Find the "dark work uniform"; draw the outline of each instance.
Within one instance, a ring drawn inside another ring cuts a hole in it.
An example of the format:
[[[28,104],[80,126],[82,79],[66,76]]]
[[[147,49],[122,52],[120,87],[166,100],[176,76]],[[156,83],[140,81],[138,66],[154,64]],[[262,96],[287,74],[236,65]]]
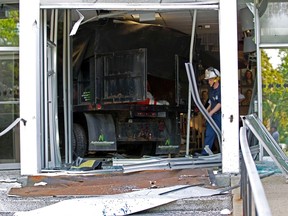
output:
[[[219,86],[215,89],[212,87],[209,88],[209,104],[211,104],[211,111],[219,102],[221,105],[221,86],[219,82]],[[206,120],[206,129],[204,143],[205,147],[207,144],[212,151],[213,144],[216,137],[216,133],[213,129],[211,125]],[[221,109],[212,115],[212,118],[221,131]],[[207,152],[203,149],[201,154],[203,155],[207,155]]]

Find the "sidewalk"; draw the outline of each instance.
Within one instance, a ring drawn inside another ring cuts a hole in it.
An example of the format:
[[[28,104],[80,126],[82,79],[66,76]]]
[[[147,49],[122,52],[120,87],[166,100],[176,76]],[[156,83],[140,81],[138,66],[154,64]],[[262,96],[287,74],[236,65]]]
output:
[[[26,183],[27,178],[20,175],[20,170],[13,170],[11,171],[0,171],[0,216],[14,216],[13,212],[18,211],[19,205],[21,205],[21,210],[29,210],[43,207],[48,205],[53,204],[66,199],[71,199],[71,197],[56,197],[42,198],[38,199],[26,197],[23,198],[7,196],[8,192],[10,188],[21,187],[20,182]],[[261,181],[263,185],[268,202],[273,216],[287,216],[287,211],[286,206],[288,202],[288,184],[284,175],[280,173],[278,173],[271,176],[262,179]],[[242,201],[240,198],[240,188],[237,188],[232,191],[233,197],[233,216],[242,216]],[[231,187],[239,183],[240,175],[236,175],[231,177]],[[25,206],[25,201],[27,205]]]
[[[79,215],[75,209],[67,206],[74,206],[77,202],[78,210],[85,209],[88,216],[97,210],[105,211],[119,209],[119,205],[129,206],[129,211],[132,211],[147,215],[185,215],[218,216],[223,209],[232,209],[232,197],[231,193],[224,195],[219,195],[220,191],[216,187],[210,185],[207,169],[181,169],[179,170],[168,170],[145,171],[126,174],[92,175],[81,175],[77,174],[44,176],[21,176],[19,171],[0,171],[0,185],[1,189],[0,204],[0,216],[13,216],[14,212],[21,215],[23,211],[36,210],[30,213],[33,215],[41,211],[41,215],[52,215],[60,209],[67,209],[64,211],[70,215]],[[225,186],[229,186],[230,178],[226,175],[221,177]],[[178,195],[170,187],[183,187]],[[157,193],[158,190],[168,190],[169,192],[155,194],[154,196],[152,192]],[[35,187],[39,183],[47,183],[39,186]],[[163,202],[167,203],[163,205],[159,204]],[[154,183],[148,182],[152,179]],[[44,209],[39,209],[46,206],[48,206]],[[141,200],[141,205],[137,204]],[[142,193],[146,193],[144,197]],[[112,194],[116,191],[115,195]]]
[[[274,175],[261,179],[270,208],[273,216],[285,216],[287,215],[288,193],[288,183],[286,183],[286,179],[284,175],[282,174],[274,174]],[[240,198],[240,188],[239,188],[232,190],[233,198],[233,216],[241,216],[243,215],[242,210],[242,201]],[[238,184],[239,182],[239,176],[234,176],[232,177],[231,178],[231,182],[232,186]]]
[[[23,211],[28,211],[32,209],[35,209],[59,202],[60,200],[64,200],[65,198],[44,197],[36,198],[8,196],[9,191],[12,187],[13,188],[21,187],[21,185],[25,185],[27,181],[27,177],[23,176],[21,176],[20,171],[21,170],[1,170],[0,173],[0,215],[3,216],[13,216],[15,211],[16,212],[20,210]]]

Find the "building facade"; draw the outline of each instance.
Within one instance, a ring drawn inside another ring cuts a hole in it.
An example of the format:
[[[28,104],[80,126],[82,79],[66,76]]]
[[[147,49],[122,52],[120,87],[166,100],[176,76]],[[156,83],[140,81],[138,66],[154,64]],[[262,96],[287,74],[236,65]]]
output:
[[[219,63],[221,72],[222,102],[222,163],[224,172],[233,173],[239,172],[239,136],[238,132],[239,124],[238,85],[238,66],[239,8],[246,6],[254,13],[254,29],[246,29],[241,31],[253,30],[255,50],[246,52],[256,54],[255,64],[257,71],[261,71],[260,49],[271,47],[285,47],[286,34],[282,26],[272,26],[266,23],[267,19],[277,17],[281,11],[279,5],[287,7],[285,1],[276,3],[272,2],[267,5],[267,1],[263,1],[259,4],[245,4],[240,1],[222,0],[213,2],[209,1],[198,2],[192,1],[187,1],[180,3],[176,1],[144,1],[136,4],[126,1],[99,1],[95,2],[76,0],[71,1],[59,0],[40,0],[29,2],[5,0],[1,12],[1,18],[6,20],[7,12],[17,11],[19,20],[14,27],[15,33],[19,38],[14,39],[13,34],[9,36],[2,34],[0,51],[1,61],[0,82],[1,86],[0,104],[1,132],[14,122],[19,121],[15,127],[0,138],[0,145],[1,151],[0,162],[2,168],[21,168],[21,174],[32,174],[39,173],[43,169],[48,169],[61,166],[63,162],[67,163],[72,162],[72,107],[73,87],[71,81],[72,67],[71,48],[71,39],[84,22],[90,19],[105,19],[110,16],[119,18],[125,14],[134,14],[135,11],[143,15],[143,11],[153,13],[157,11],[164,14],[171,11],[183,13],[188,10],[191,16],[190,22],[185,25],[191,25],[191,41],[194,41],[196,28],[192,21],[197,19],[197,12],[201,19],[201,12],[211,13],[217,10],[217,33],[219,37]],[[64,156],[60,154],[58,111],[57,88],[55,83],[59,82],[52,72],[57,73],[57,50],[62,49],[63,62],[61,62],[62,80],[65,94],[63,98],[65,120],[63,122],[64,126],[65,146]],[[261,110],[261,73],[257,72],[258,93],[258,111]],[[95,11],[97,16],[92,16],[85,13],[89,11]],[[62,44],[59,44],[59,31],[62,32]],[[190,60],[193,60],[193,51],[191,51]],[[193,42],[189,49],[193,50]],[[248,58],[255,57],[248,54]],[[199,30],[201,25],[196,26]]]

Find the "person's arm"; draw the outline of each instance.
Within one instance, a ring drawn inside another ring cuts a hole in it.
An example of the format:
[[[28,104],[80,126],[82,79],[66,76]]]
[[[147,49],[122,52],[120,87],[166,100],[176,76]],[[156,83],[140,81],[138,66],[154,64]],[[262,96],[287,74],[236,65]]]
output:
[[[211,104],[208,100],[207,104],[209,105],[206,107],[207,112],[209,113],[211,109]]]
[[[209,115],[211,116],[215,113],[221,109],[221,103],[218,103],[213,109],[209,111]]]
[[[239,103],[240,103],[245,100],[245,96],[243,94],[239,92]]]

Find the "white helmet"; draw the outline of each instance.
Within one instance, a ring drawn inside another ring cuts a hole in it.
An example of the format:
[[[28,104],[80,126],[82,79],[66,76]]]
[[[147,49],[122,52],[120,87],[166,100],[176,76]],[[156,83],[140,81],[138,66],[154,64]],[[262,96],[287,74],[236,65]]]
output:
[[[220,77],[220,72],[216,69],[212,67],[210,67],[206,69],[205,72],[205,78],[203,79],[207,79],[205,80],[213,78]]]

